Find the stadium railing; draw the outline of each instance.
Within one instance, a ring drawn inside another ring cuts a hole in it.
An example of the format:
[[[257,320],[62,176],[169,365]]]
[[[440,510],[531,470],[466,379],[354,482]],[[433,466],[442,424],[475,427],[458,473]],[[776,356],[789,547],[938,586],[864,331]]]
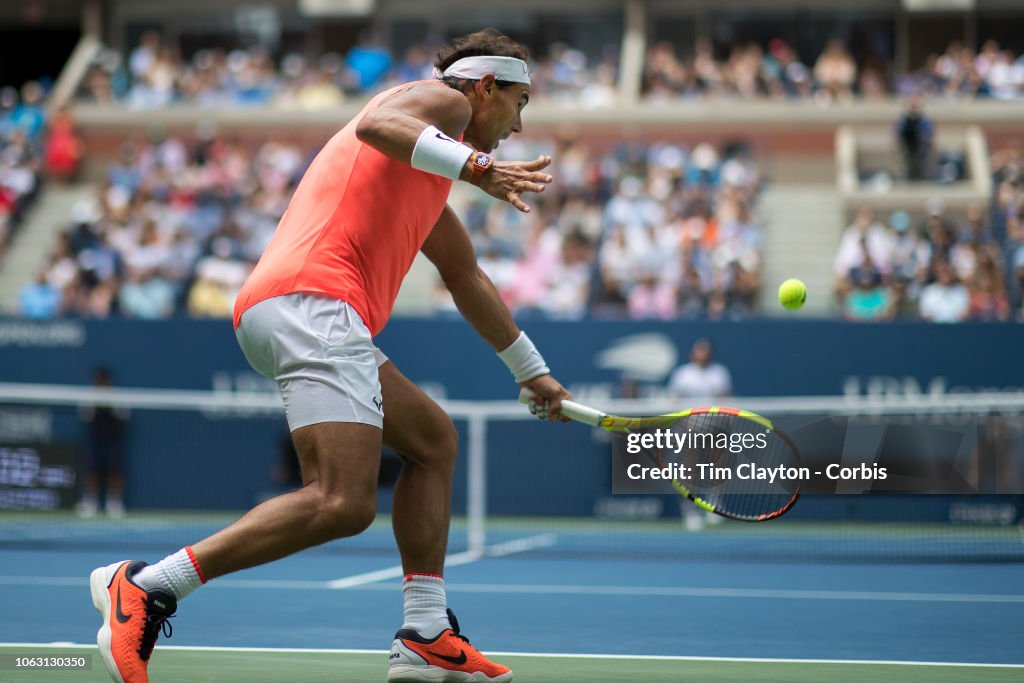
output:
[[[927,181],[911,183],[899,180],[899,157],[892,126],[843,124],[835,132],[835,152],[837,184],[845,209],[849,211],[861,206],[871,206],[878,210],[904,210],[916,214],[928,199],[941,198],[947,207],[960,210],[971,204],[988,204],[992,194],[992,181],[988,147],[983,130],[977,125],[963,125],[953,123],[939,126],[935,147],[935,153],[955,151],[963,156],[966,179],[945,183]],[[887,176],[887,184],[881,188],[861,178],[866,168]]]

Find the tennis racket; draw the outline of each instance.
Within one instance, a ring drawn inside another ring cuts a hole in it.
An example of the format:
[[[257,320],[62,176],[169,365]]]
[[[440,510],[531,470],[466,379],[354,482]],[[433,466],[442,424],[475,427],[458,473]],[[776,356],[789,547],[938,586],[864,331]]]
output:
[[[638,446],[644,445],[643,434],[652,433],[645,443],[653,444],[640,449],[658,469],[672,473],[671,484],[682,495],[703,509],[730,519],[751,522],[765,521],[779,517],[793,508],[801,493],[801,483],[809,474],[792,439],[766,418],[750,411],[720,406],[700,407],[663,415],[628,417],[612,415],[574,401],[564,400],[561,404],[561,413],[572,420],[618,434],[631,435]],[[520,394],[520,403],[529,404],[537,395],[525,387]]]

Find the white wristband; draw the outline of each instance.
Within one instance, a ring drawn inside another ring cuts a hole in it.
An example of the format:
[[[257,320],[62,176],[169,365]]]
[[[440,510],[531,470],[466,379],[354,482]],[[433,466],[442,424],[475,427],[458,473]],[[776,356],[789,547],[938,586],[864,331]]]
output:
[[[466,162],[474,150],[470,147],[455,140],[445,134],[434,126],[428,125],[420,135],[414,148],[411,159],[411,164],[413,168],[451,179],[455,181],[459,180]]]
[[[545,374],[549,374],[550,370],[534,345],[525,332],[521,332],[517,340],[505,349],[498,352],[499,356],[513,374],[515,381],[521,383]]]

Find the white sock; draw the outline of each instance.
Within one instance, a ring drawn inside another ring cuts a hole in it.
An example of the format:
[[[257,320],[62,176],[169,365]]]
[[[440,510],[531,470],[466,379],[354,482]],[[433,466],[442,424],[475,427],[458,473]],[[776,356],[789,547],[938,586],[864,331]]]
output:
[[[106,510],[109,515],[113,517],[119,518],[124,516],[125,510],[122,499],[119,497],[108,497],[106,503]]]
[[[155,564],[146,566],[133,577],[133,581],[140,587],[147,591],[157,589],[167,591],[174,595],[176,599],[180,600],[205,583],[205,579],[190,547],[186,547]]]
[[[77,504],[76,509],[79,515],[83,517],[91,517],[96,515],[98,511],[98,500],[95,494],[86,494]]]
[[[432,574],[407,574],[403,583],[404,611],[404,623],[402,628],[415,630],[423,637],[429,639],[434,638],[443,631],[451,627],[446,611],[447,605],[443,578]]]

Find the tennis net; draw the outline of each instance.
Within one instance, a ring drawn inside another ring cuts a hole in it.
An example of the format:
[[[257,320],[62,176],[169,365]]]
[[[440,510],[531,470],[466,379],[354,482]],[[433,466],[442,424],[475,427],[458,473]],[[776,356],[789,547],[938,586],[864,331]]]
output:
[[[461,453],[456,478],[449,552],[668,559],[897,562],[1024,561],[1024,396],[1013,394],[882,401],[823,397],[731,400],[779,422],[799,425],[793,433],[841,418],[859,414],[937,435],[966,427],[976,441],[958,444],[974,463],[987,447],[997,454],[995,470],[974,467],[972,484],[990,493],[971,495],[881,494],[804,496],[786,517],[763,524],[734,523],[705,515],[672,495],[611,495],[612,446],[608,434],[581,426],[539,423],[514,402],[445,402],[461,433]],[[262,500],[300,485],[279,399],[274,393],[202,392],[0,384],[0,549],[41,548],[167,551],[214,533]],[[380,515],[372,527],[360,536],[331,543],[311,552],[396,553],[387,513],[400,461],[385,451],[381,460]],[[90,505],[90,475],[116,472],[119,460],[124,479],[124,515],[113,505],[102,511],[103,485]],[[662,403],[629,401],[600,406],[620,414],[648,414],[673,408]],[[98,414],[108,421],[106,430],[95,427]]]

